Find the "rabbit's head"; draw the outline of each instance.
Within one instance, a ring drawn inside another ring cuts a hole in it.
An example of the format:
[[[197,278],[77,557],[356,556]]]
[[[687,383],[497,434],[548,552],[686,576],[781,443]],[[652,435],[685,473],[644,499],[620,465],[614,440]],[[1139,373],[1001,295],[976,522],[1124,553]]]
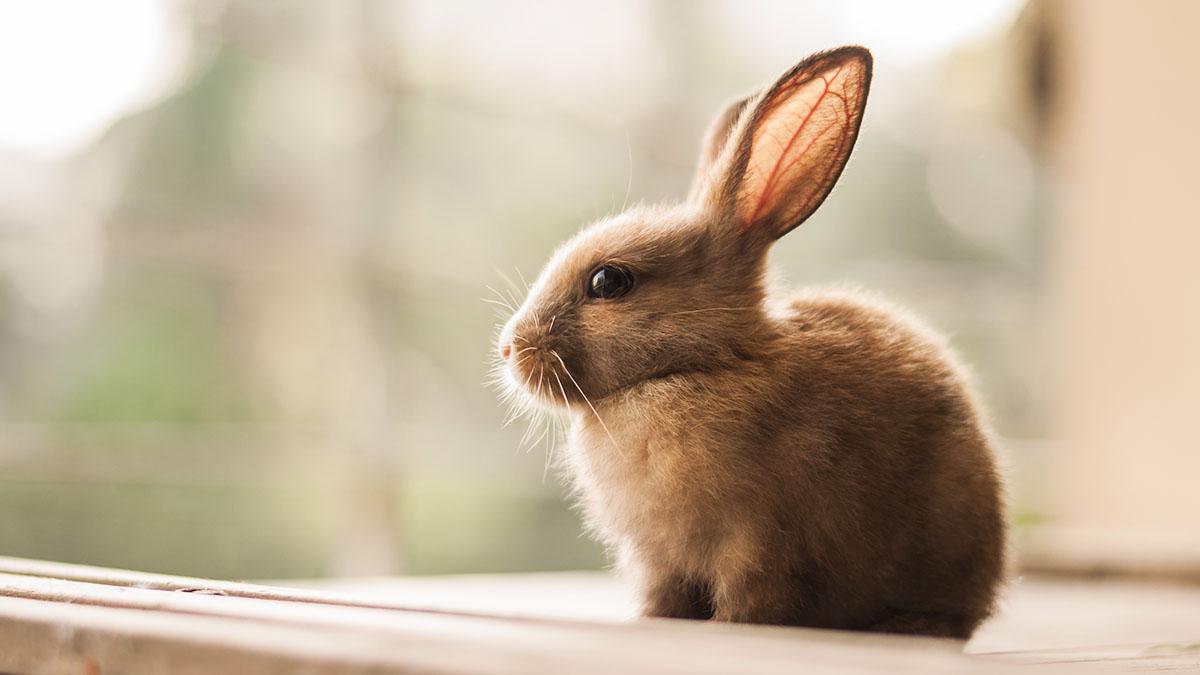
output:
[[[686,202],[677,206],[635,209],[591,225],[558,249],[502,332],[498,344],[508,385],[542,405],[568,406],[592,404],[657,378],[700,370],[714,370],[757,353],[771,324],[767,319],[763,274],[769,245],[804,221],[825,199],[843,169],[857,137],[871,78],[871,54],[861,47],[846,47],[813,55],[787,72],[773,86],[729,106],[715,121],[706,138],[694,184]]]

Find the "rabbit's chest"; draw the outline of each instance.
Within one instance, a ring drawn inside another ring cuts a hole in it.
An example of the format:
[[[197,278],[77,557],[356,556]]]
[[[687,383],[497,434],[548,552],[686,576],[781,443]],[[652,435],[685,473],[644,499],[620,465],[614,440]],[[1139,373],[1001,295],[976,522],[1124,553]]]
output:
[[[594,525],[610,539],[655,549],[661,554],[694,556],[697,551],[711,548],[723,525],[721,495],[725,493],[723,475],[712,446],[714,441],[701,425],[683,419],[667,417],[656,419],[652,425],[612,415],[606,418],[607,429],[598,423],[579,422],[573,434],[571,453],[576,480],[581,490],[585,506]]]

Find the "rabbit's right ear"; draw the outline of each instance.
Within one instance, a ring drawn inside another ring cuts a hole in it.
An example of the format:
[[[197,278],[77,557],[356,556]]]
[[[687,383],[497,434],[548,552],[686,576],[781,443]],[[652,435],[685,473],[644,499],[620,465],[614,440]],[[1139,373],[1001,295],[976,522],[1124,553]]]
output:
[[[714,166],[699,175],[704,184],[693,189],[701,202],[726,217],[720,220],[736,229],[738,236],[769,243],[787,233],[808,218],[826,198],[842,172],[857,138],[871,79],[872,57],[863,47],[845,47],[812,55],[783,75],[775,84],[746,104],[736,115]]]

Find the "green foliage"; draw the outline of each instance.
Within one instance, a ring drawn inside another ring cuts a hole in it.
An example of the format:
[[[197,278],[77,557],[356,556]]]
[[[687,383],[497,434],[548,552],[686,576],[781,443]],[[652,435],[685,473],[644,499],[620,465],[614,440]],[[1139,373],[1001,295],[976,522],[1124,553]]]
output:
[[[148,422],[178,424],[243,421],[251,416],[236,387],[236,371],[224,360],[220,318],[205,285],[212,282],[202,276],[148,269],[129,274],[112,286],[88,331],[78,336],[63,368],[65,389],[54,418],[63,424]]]

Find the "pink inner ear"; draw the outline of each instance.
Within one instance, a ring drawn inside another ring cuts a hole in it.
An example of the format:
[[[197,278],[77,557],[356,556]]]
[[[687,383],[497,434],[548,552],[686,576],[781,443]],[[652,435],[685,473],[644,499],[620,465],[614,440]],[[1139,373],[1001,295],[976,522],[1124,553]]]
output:
[[[739,232],[744,233],[766,216],[777,213],[784,221],[779,227],[788,228],[808,215],[827,193],[837,168],[844,163],[853,129],[853,107],[850,100],[856,68],[843,62],[830,74],[826,71],[815,75],[810,71],[802,71],[774,92],[763,104],[757,127],[753,133],[751,155],[741,191],[744,215]]]

